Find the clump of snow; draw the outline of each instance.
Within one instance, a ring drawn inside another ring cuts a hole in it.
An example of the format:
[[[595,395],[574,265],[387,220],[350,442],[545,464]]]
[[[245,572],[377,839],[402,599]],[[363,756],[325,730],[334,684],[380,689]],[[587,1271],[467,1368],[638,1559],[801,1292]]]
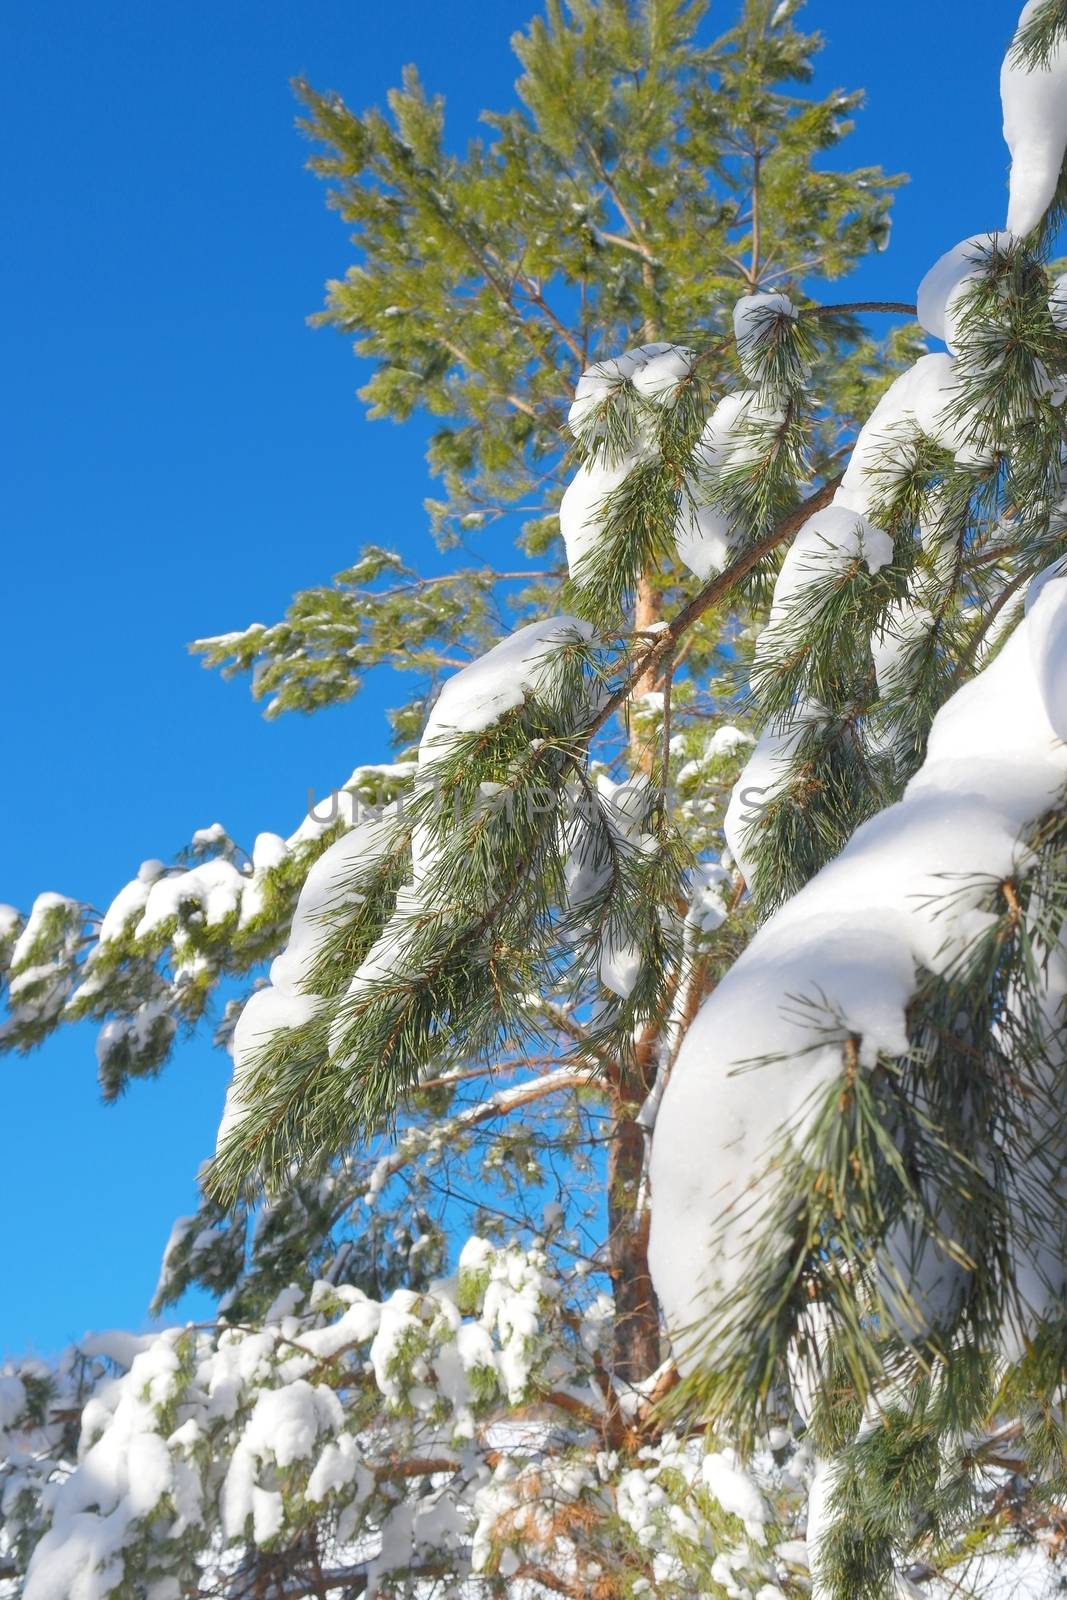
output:
[[[164,874],[165,868],[162,862],[155,860],[143,862],[135,878],[118,893],[104,915],[98,934],[99,944],[105,944],[120,937],[128,931],[134,918],[143,914],[152,885]]]
[[[660,347],[646,346],[646,351],[651,352],[646,360],[635,367],[631,380],[636,391],[646,399],[659,404],[668,404],[676,394],[680,384],[690,377],[696,356],[694,352],[683,347],[668,344]]]
[[[344,1489],[355,1481],[357,1485],[357,1498],[364,1499],[372,1486],[370,1475],[361,1461],[356,1441],[350,1434],[343,1432],[326,1444],[308,1481],[305,1498],[312,1503],[320,1502],[333,1492]]]
[[[695,505],[687,496],[681,503],[675,530],[676,549],[680,560],[702,582],[707,582],[729,564],[731,545],[734,533],[734,521],[729,515],[713,505]]]
[[[873,575],[893,561],[893,542],[889,535],[853,510],[839,504],[832,504],[817,512],[807,520],[790,546],[777,581],[769,621],[757,644],[757,660],[777,646],[779,630],[790,622],[794,610],[805,605],[806,591],[856,562],[863,562]]]
[[[794,707],[792,715],[784,727],[780,728],[771,723],[763,730],[747,763],[731,794],[724,823],[724,832],[729,850],[743,877],[751,887],[758,883],[758,851],[752,832],[765,810],[787,785],[792,764],[801,740],[808,729],[824,720],[826,712],[814,702]]]
[[[331,1388],[299,1379],[281,1388],[261,1393],[243,1434],[242,1445],[258,1460],[272,1459],[282,1468],[310,1456],[321,1434],[340,1428],[343,1424],[343,1412],[337,1396]]]
[[[944,254],[929,271],[920,284],[917,297],[918,320],[927,331],[947,344],[951,352],[956,350],[959,331],[958,318],[959,308],[968,288],[983,271],[993,253],[1004,250],[1013,242],[1011,234],[992,232],[968,238]]]
[[[52,892],[43,892],[35,898],[30,914],[14,945],[11,956],[11,967],[15,971],[29,961],[38,943],[43,937],[50,921],[57,915],[64,919],[76,917],[80,910],[78,903],[71,898]]]
[[[870,519],[908,471],[908,455],[901,447],[916,429],[955,456],[960,465],[979,466],[992,458],[988,443],[978,437],[976,421],[958,417],[960,386],[954,358],[946,353],[923,356],[894,382],[862,428],[834,502]]]
[[[733,316],[734,332],[739,361],[746,376],[760,384],[766,379],[768,367],[768,346],[781,319],[796,320],[799,313],[787,295],[779,293],[758,292],[740,298],[735,305]]]
[[[183,911],[198,913],[208,927],[217,926],[238,913],[246,878],[233,863],[223,858],[212,858],[186,871],[159,876],[151,883],[142,915],[135,929],[135,938],[143,940],[175,921]]]
[[[675,393],[680,382],[689,376],[695,357],[692,351],[669,343],[657,342],[632,349],[619,356],[596,363],[583,373],[576,387],[575,398],[568,415],[568,425],[572,433],[592,446],[605,431],[593,425],[597,408],[629,383],[644,398],[659,404],[668,403]]]
[[[1023,832],[1060,794],[1067,775],[1067,749],[1056,731],[1067,716],[1067,577],[1046,579],[1028,613],[993,663],[942,707],[932,726],[926,759],[899,803],[862,826],[841,854],[768,921],[702,1008],[683,1046],[659,1113],[651,1160],[653,1277],[675,1334],[695,1323],[711,1331],[716,1303],[749,1280],[768,1245],[763,1224],[775,1200],[774,1176],[767,1166],[777,1140],[802,1148],[807,1120],[827,1089],[841,1080],[843,1041],[857,1038],[860,1067],[870,1068],[881,1053],[896,1057],[908,1049],[906,1014],[918,967],[943,974],[961,959],[976,931],[976,918],[989,884],[1008,879],[1024,863]],[[916,1264],[915,1293],[935,1318],[953,1291],[936,1252]],[[697,1355],[692,1341],[680,1340],[679,1356],[690,1363]],[[716,1346],[712,1342],[700,1354],[713,1362]]]
[[[647,830],[654,795],[648,779],[643,773],[618,784],[602,773],[597,776],[592,804],[596,806],[596,818],[580,813],[575,817],[569,833],[565,879],[568,905],[576,909],[599,898],[612,873],[612,864],[604,844],[605,829],[618,853],[637,852],[648,854],[656,849],[655,836]],[[641,950],[609,921],[601,933],[599,973],[602,982],[611,992],[625,999],[631,994],[641,971]]]
[[[565,544],[570,575],[576,581],[581,581],[583,565],[602,538],[607,520],[607,502],[628,478],[639,457],[631,455],[609,463],[594,458],[580,467],[565,491],[559,513],[561,531]]]
[[[695,358],[693,352],[680,346],[658,343],[640,347],[587,369],[579,381],[569,416],[570,429],[592,453],[579,469],[564,494],[559,513],[571,577],[580,583],[584,564],[602,538],[606,527],[609,498],[622,486],[639,462],[654,458],[654,433],[649,421],[639,415],[629,418],[628,429],[621,427],[609,440],[606,424],[597,419],[599,406],[627,387],[648,405],[669,406],[677,395],[679,384],[690,376]]]
[[[879,691],[882,696],[901,691],[907,680],[907,665],[912,654],[925,641],[934,625],[934,619],[928,609],[909,600],[900,600],[892,603],[885,613],[871,640],[871,645]]]
[[[486,730],[509,711],[519,708],[527,697],[544,691],[550,682],[557,653],[568,644],[587,643],[595,636],[591,623],[565,616],[541,620],[517,630],[446,682],[430,714],[418,751],[420,766],[425,767],[447,758],[454,746],[456,735]]]
[[[705,746],[705,754],[708,759],[732,756],[755,742],[752,735],[731,724],[724,724],[714,731]]]
[[[216,822],[205,827],[194,831],[191,842],[193,851],[198,853],[229,842],[229,837],[225,828],[221,823]]]
[[[1015,61],[1010,51],[1002,69],[1001,90],[1004,118],[1004,136],[1012,156],[1007,229],[1024,238],[1040,224],[1055,196],[1067,143],[1067,42],[1061,34],[1047,66],[1029,66]],[[1027,0],[1020,17],[1016,39],[1040,8],[1045,0]]]
[[[571,578],[581,583],[585,563],[604,537],[609,501],[639,464],[655,459],[654,428],[640,415],[609,438],[605,423],[597,420],[597,408],[623,389],[631,389],[647,404],[670,405],[697,358],[685,347],[656,343],[588,368],[579,382],[569,419],[570,428],[591,453],[568,485],[559,512]],[[735,530],[733,520],[715,501],[717,480],[724,469],[748,464],[759,457],[763,436],[780,426],[783,413],[754,389],[723,397],[709,417],[694,455],[693,471],[680,494],[674,536],[679,559],[703,582],[727,566]],[[768,315],[794,314],[784,295],[754,296],[750,314],[741,317],[745,337],[751,339],[765,327]]]
[[[301,889],[285,949],[272,963],[270,975],[272,987],[282,995],[298,997],[306,993],[310,968],[328,929],[331,916],[335,918],[361,902],[360,880],[381,861],[391,842],[391,831],[387,822],[370,820],[362,823],[341,836],[312,866]]]
[[[728,911],[725,894],[730,884],[730,876],[719,863],[701,862],[694,871],[686,920],[686,930],[706,935],[715,932],[726,920]]]
[[[246,1003],[237,1022],[233,1037],[234,1076],[227,1090],[225,1104],[217,1135],[216,1148],[220,1149],[244,1118],[249,1108],[247,1096],[248,1076],[253,1065],[263,1050],[279,1032],[297,1028],[312,1020],[322,1003],[317,997],[284,992],[271,986],[255,992]]]
[[[763,1540],[770,1513],[766,1501],[750,1475],[741,1466],[735,1452],[728,1450],[720,1452],[710,1452],[704,1456],[701,1465],[704,1482],[725,1511],[737,1517],[743,1522],[750,1537],[759,1540]]]

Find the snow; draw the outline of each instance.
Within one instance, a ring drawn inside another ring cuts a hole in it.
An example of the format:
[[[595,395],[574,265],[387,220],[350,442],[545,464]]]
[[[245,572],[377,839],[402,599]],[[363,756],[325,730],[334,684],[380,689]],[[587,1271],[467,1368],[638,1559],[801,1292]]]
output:
[[[765,1536],[765,1525],[770,1519],[770,1512],[766,1502],[750,1475],[741,1466],[734,1451],[729,1450],[720,1452],[709,1452],[700,1463],[704,1484],[726,1512],[739,1518],[744,1524],[749,1537],[761,1541]]]
[[[689,907],[686,919],[687,928],[705,935],[715,932],[725,921],[728,913],[724,892],[730,884],[729,874],[717,863],[701,862],[694,868]]]
[[[736,303],[733,315],[734,332],[739,361],[746,376],[758,383],[765,381],[768,367],[767,349],[782,318],[796,320],[799,313],[785,294],[760,292],[742,297]]]
[[[289,854],[287,843],[280,835],[272,832],[260,832],[255,838],[253,846],[252,863],[254,873],[258,874],[273,870],[280,866]]]
[[[448,758],[454,748],[456,736],[484,731],[508,712],[519,708],[528,697],[544,693],[551,683],[556,655],[567,644],[588,643],[594,638],[593,625],[573,617],[565,616],[540,620],[517,630],[446,682],[430,714],[420,745],[419,764],[423,768]]]
[[[27,920],[14,945],[11,955],[11,968],[15,969],[27,962],[51,915],[57,912],[76,914],[80,909],[77,901],[53,892],[44,892],[36,897]]]
[[[397,1402],[401,1401],[404,1385],[398,1365],[401,1346],[407,1337],[417,1337],[421,1331],[421,1324],[415,1313],[418,1303],[418,1296],[412,1292],[402,1290],[394,1293],[386,1303],[382,1305],[378,1328],[370,1347],[370,1358],[379,1390],[387,1399]]]
[[[726,394],[717,404],[705,424],[697,452],[697,462],[704,471],[712,476],[723,471],[753,464],[764,454],[762,439],[781,427],[785,414],[782,408],[753,389]]]
[[[675,394],[680,383],[690,376],[696,357],[694,352],[683,347],[666,345],[635,368],[631,381],[635,389],[646,399],[658,404],[667,404]],[[647,350],[652,351],[655,347],[649,346]]]
[[[966,419],[954,420],[950,409],[959,404],[960,388],[952,355],[932,354],[923,357],[897,379],[882,398],[861,431],[834,502],[872,520],[880,503],[886,499],[908,470],[908,453],[900,446],[916,429],[953,454],[961,465],[980,465],[989,458],[989,449],[976,436],[976,425]]]
[[[834,1485],[834,1471],[831,1463],[817,1458],[809,1491],[806,1533],[808,1557],[812,1577],[811,1600],[830,1600],[826,1587],[819,1578],[820,1548],[831,1521],[829,1505]]]
[[[325,1446],[313,1471],[309,1478],[306,1493],[307,1500],[313,1503],[321,1501],[329,1494],[345,1487],[357,1479],[357,1475],[362,1477],[364,1495],[370,1487],[369,1477],[359,1460],[355,1438],[346,1433],[342,1433]]]
[[[737,530],[734,518],[715,501],[723,473],[751,464],[763,454],[764,440],[781,426],[785,413],[754,390],[742,390],[722,397],[707,420],[694,453],[693,471],[680,497],[674,535],[678,559],[704,583],[729,566]]]
[[[594,459],[580,467],[564,493],[559,512],[561,533],[565,544],[570,575],[575,582],[582,582],[584,564],[603,536],[608,518],[608,498],[619,490],[632,471],[637,457],[627,456],[616,462],[608,463]]]
[[[245,1005],[237,1022],[233,1036],[234,1076],[227,1090],[225,1104],[217,1135],[216,1149],[220,1150],[247,1113],[248,1104],[244,1094],[248,1079],[260,1054],[279,1031],[297,1028],[312,1020],[321,1004],[317,997],[286,993],[270,987],[255,992]]]
[[[51,1486],[52,1526],[36,1547],[29,1565],[24,1593],[26,1600],[104,1600],[121,1581],[123,1572],[122,1549],[134,1524],[151,1513],[174,1483],[170,1454],[156,1430],[155,1405],[167,1395],[178,1369],[172,1335],[163,1335],[133,1357],[128,1380],[99,1389],[83,1413],[83,1447],[76,1472]]]
[[[300,892],[285,950],[271,963],[271,985],[282,994],[298,997],[303,994],[310,967],[329,926],[330,918],[358,905],[361,899],[360,882],[383,858],[391,844],[392,830],[386,821],[365,821],[340,837],[311,867]]]
[[[791,766],[801,739],[808,728],[824,719],[825,711],[813,703],[796,707],[786,727],[780,729],[770,724],[763,730],[747,763],[731,794],[724,822],[724,832],[729,850],[747,884],[756,887],[758,880],[758,846],[748,843],[750,832],[758,822],[763,811],[788,783]]]
[[[601,772],[595,781],[596,827],[590,817],[578,813],[569,831],[567,860],[564,868],[567,904],[576,911],[601,897],[611,877],[611,864],[602,843],[602,828],[608,831],[621,853],[651,853],[657,847],[654,835],[647,831],[647,823],[654,797],[648,778],[642,775],[617,783]],[[600,979],[611,992],[625,999],[631,994],[640,974],[641,952],[610,919],[601,934]]]
[[[257,1545],[262,1545],[273,1539],[281,1529],[284,1519],[284,1510],[282,1496],[278,1491],[270,1491],[254,1486],[251,1494],[253,1526],[253,1538]]]
[[[175,921],[183,909],[188,913],[191,906],[201,914],[207,927],[217,926],[238,913],[246,879],[236,866],[221,857],[203,862],[187,871],[168,874],[157,878],[151,884],[142,916],[135,929],[135,937],[141,941]]]
[[[265,1047],[278,1032],[299,1028],[313,1019],[324,1002],[305,988],[313,962],[330,923],[361,902],[360,882],[378,866],[394,838],[390,819],[361,822],[343,835],[311,866],[298,899],[286,947],[270,966],[271,985],[255,992],[245,1004],[235,1026],[232,1041],[234,1071],[217,1137],[217,1150],[235,1130],[248,1110],[242,1089]],[[288,847],[275,835],[261,835],[256,844],[267,861]]]
[[[609,445],[606,426],[597,417],[597,408],[625,388],[632,388],[644,402],[668,406],[696,360],[693,352],[681,346],[656,343],[590,367],[580,379],[569,419],[570,429],[590,453],[565,490],[560,509],[560,525],[572,579],[581,583],[586,562],[606,533],[609,499],[621,488],[637,465],[655,458],[654,430],[641,415],[631,421],[628,443],[614,434]],[[783,412],[754,389],[722,397],[707,422],[694,454],[693,472],[680,494],[674,536],[678,559],[704,583],[728,565],[735,526],[728,514],[715,504],[717,481],[724,470],[750,463],[760,455],[761,436],[781,425]],[[794,314],[784,295],[753,296],[750,311],[738,311],[743,337],[750,341],[771,315]]]
[[[155,1341],[156,1335],[137,1335],[124,1330],[103,1330],[84,1337],[78,1344],[79,1352],[88,1357],[99,1357],[127,1368],[132,1367],[135,1357],[151,1348]]]
[[[755,742],[753,736],[731,724],[725,724],[716,729],[705,745],[705,756],[710,759],[732,756]]]
[[[194,851],[202,851],[224,843],[228,840],[227,831],[221,823],[216,822],[208,826],[194,831],[191,842]]]
[[[982,922],[975,919],[990,884],[1009,878],[1021,860],[1020,836],[1060,792],[1067,775],[1067,752],[1056,731],[1067,715],[1067,577],[1047,578],[1026,616],[993,663],[949,700],[934,720],[924,765],[910,783],[901,802],[862,826],[839,856],[766,923],[699,1013],[680,1054],[660,1108],[650,1161],[653,1197],[650,1252],[653,1276],[670,1325],[678,1333],[695,1322],[709,1333],[720,1298],[749,1281],[761,1254],[773,1247],[764,1228],[777,1194],[767,1163],[779,1139],[788,1150],[802,1148],[807,1119],[841,1077],[843,1040],[858,1037],[860,1067],[872,1067],[880,1052],[896,1057],[907,1049],[906,1011],[919,966],[941,974],[959,960]],[[935,1318],[954,1291],[932,1251],[911,1288]],[[693,1341],[680,1337],[676,1353],[684,1364],[695,1359]],[[799,1003],[806,1000],[818,1009],[808,1017]]]
[[[603,428],[596,424],[596,412],[601,405],[629,383],[645,399],[658,404],[669,403],[680,381],[689,375],[695,357],[693,351],[667,343],[657,342],[629,350],[622,355],[596,363],[583,373],[576,387],[575,398],[568,415],[568,425],[572,433],[590,446],[603,437]]]
[[[983,272],[993,252],[1006,250],[1013,242],[1012,234],[994,232],[974,236],[963,241],[944,254],[929,271],[920,284],[917,297],[918,320],[927,332],[944,341],[952,352],[956,350],[959,335],[958,314],[967,289]]]
[[[707,582],[729,564],[731,543],[735,524],[728,514],[713,505],[695,504],[687,494],[682,499],[675,528],[676,549],[680,560],[701,582]]]
[[[835,503],[813,514],[801,528],[786,554],[776,586],[769,621],[757,644],[757,660],[778,645],[778,631],[790,621],[793,612],[807,604],[807,590],[848,569],[853,563],[862,561],[873,575],[891,563],[893,556],[893,541],[888,535],[851,509]]]
[[[872,637],[871,645],[879,691],[883,697],[891,693],[901,693],[906,684],[908,661],[927,637],[934,624],[934,618],[926,608],[909,600],[894,601],[887,609],[880,624]]]
[[[343,1412],[339,1399],[333,1390],[323,1385],[313,1385],[301,1378],[282,1388],[261,1392],[243,1435],[243,1446],[260,1460],[272,1459],[282,1468],[310,1456],[321,1433],[343,1427]]]
[[[152,884],[165,872],[163,862],[150,860],[142,863],[135,878],[119,892],[109,906],[103,918],[98,935],[99,943],[104,944],[120,937],[129,930],[129,924],[145,910]]]
[[[1004,118],[1004,136],[1012,156],[1007,228],[1023,238],[1039,225],[1055,196],[1067,143],[1067,41],[1061,33],[1047,67],[1033,67],[1013,62],[1010,52],[1002,68],[1001,89]],[[1016,37],[1037,12],[1044,0],[1029,0],[1022,10]]]
[[[372,1340],[378,1329],[381,1313],[379,1304],[354,1290],[356,1297],[339,1319],[323,1328],[308,1331],[300,1336],[298,1345],[320,1360],[332,1359],[342,1350],[351,1345],[365,1343]]]

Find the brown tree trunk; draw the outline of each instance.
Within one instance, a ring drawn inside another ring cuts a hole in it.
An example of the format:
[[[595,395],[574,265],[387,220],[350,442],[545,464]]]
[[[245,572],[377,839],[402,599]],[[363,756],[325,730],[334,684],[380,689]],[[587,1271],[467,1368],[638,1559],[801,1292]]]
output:
[[[633,1063],[623,1072],[615,1095],[614,1116],[608,1166],[608,1251],[615,1306],[613,1338],[613,1366],[615,1379],[630,1383],[641,1382],[660,1366],[662,1357],[659,1307],[648,1266],[649,1214],[647,1204],[638,1212],[647,1136],[635,1120],[654,1079],[657,1059],[657,1030],[650,1025],[638,1042]]]
[[[624,1383],[636,1383],[648,1377],[661,1363],[659,1308],[648,1267],[648,1211],[638,1217],[636,1207],[643,1166],[645,1135],[632,1119],[620,1117],[615,1123],[609,1156],[608,1187],[609,1236],[608,1247],[615,1305],[613,1337],[613,1369],[615,1378]]]
[[[652,628],[662,617],[662,597],[653,585],[650,574],[644,573],[638,583],[634,611],[634,629],[638,632]],[[631,764],[633,771],[651,776],[655,766],[656,754],[654,745],[640,739],[631,724],[630,741]],[[634,699],[655,690],[658,685],[658,676],[654,668],[636,682],[633,693]]]

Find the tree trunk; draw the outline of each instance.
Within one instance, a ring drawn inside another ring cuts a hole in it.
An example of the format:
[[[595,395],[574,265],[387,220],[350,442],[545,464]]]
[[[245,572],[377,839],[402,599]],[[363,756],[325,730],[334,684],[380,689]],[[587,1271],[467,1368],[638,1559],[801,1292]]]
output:
[[[650,574],[646,573],[639,579],[634,610],[634,627],[637,632],[651,628],[662,618],[662,597],[653,585]],[[630,740],[631,767],[634,773],[643,772],[647,777],[652,775],[656,759],[656,751],[653,745],[640,739],[631,725]],[[654,669],[637,680],[633,693],[634,699],[655,690],[658,684],[658,676]]]
[[[651,1280],[648,1263],[649,1213],[647,1203],[639,1209],[646,1150],[646,1135],[635,1119],[650,1089],[657,1062],[657,1029],[649,1027],[638,1042],[633,1063],[621,1075],[614,1102],[614,1116],[608,1164],[608,1251],[615,1306],[613,1337],[613,1367],[615,1379],[631,1383],[642,1381],[658,1368],[662,1360],[659,1304]]]
[[[637,1202],[643,1167],[645,1135],[631,1118],[620,1117],[615,1123],[609,1157],[608,1183],[609,1257],[615,1305],[613,1337],[613,1377],[624,1383],[636,1383],[648,1377],[661,1363],[659,1307],[648,1268],[648,1211],[637,1214]]]

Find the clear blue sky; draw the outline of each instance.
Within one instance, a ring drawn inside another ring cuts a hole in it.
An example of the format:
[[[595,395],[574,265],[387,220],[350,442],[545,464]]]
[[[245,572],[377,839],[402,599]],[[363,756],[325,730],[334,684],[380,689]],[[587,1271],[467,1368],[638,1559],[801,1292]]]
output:
[[[361,105],[380,101],[409,59],[447,100],[454,135],[472,132],[479,109],[509,104],[515,73],[507,38],[534,10],[534,0],[185,0],[13,0],[1,30],[4,249],[0,256],[4,383],[4,781],[0,789],[0,899],[27,906],[40,889],[57,889],[103,907],[146,856],[166,856],[216,818],[245,843],[261,828],[291,831],[309,785],[326,792],[359,761],[382,756],[384,684],[352,708],[267,725],[240,684],[223,684],[184,652],[189,638],[279,616],[294,588],[329,578],[370,538],[418,555],[426,549],[422,428],[365,423],[354,393],[360,375],[345,341],[304,324],[349,258],[344,229],[306,171],[288,81],[297,72]],[[200,1041],[184,1048],[160,1081],[139,1085],[114,1109],[98,1104],[92,1029],[74,1029],[28,1058],[0,1058],[5,1217],[0,1243],[0,1349],[52,1351],[89,1327],[142,1325],[172,1216],[193,1206],[195,1168],[212,1147],[229,1062]],[[1004,221],[1006,157],[1000,137],[996,73],[1021,0],[943,0],[808,0],[806,21],[829,36],[817,89],[866,86],[869,105],[843,159],[909,172],[890,250],[866,265],[851,286],[857,296],[909,299],[934,253]],[[734,0],[712,6],[724,26]]]

